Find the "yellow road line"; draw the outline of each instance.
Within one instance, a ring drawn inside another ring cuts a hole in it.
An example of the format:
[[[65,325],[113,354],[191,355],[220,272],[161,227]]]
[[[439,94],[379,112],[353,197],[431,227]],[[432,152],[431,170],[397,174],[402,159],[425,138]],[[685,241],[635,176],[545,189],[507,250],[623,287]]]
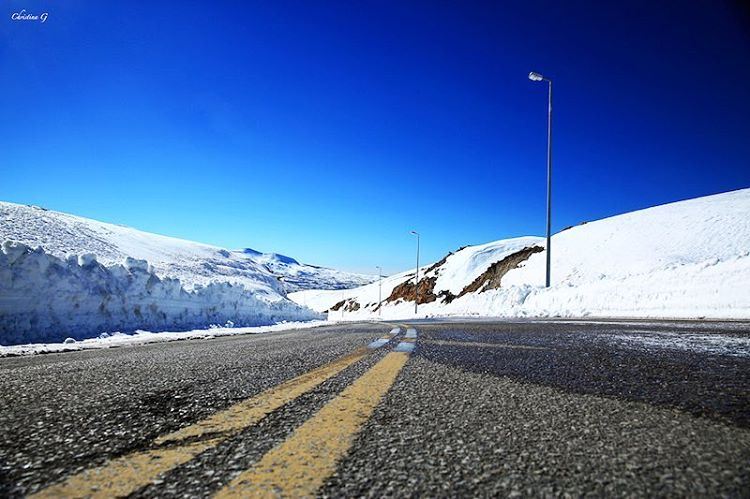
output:
[[[519,349],[542,350],[547,350],[550,348],[538,346],[513,344],[507,343],[491,343],[450,341],[438,340],[431,340],[421,339],[419,344],[429,344],[447,346],[473,347],[484,348],[500,348]]]
[[[393,384],[398,374],[409,358],[407,353],[391,352],[300,427],[285,441],[270,451],[252,468],[242,473],[217,493],[216,498],[267,497],[311,497],[335,470],[337,461],[347,453],[356,434],[371,416],[380,400]]]
[[[156,439],[155,444],[161,444],[166,442],[182,440],[193,437],[198,437],[241,430],[255,423],[274,410],[282,406],[314,388],[368,354],[367,349],[361,349],[353,353],[326,365],[309,372],[229,408],[195,424]]]
[[[31,497],[48,498],[56,497],[107,498],[127,495],[150,483],[160,475],[192,459],[199,454],[229,438],[241,430],[256,423],[268,414],[316,387],[367,355],[368,349],[361,349],[353,353],[281,384],[185,428],[156,439],[154,445],[173,443],[177,445],[137,452],[115,459],[100,467],[84,471],[60,483],[42,490]]]
[[[82,472],[57,485],[47,488],[29,497],[48,498],[75,497],[98,498],[121,497],[129,494],[150,482],[155,477],[191,460],[198,454],[219,443],[223,439],[214,439],[167,449],[158,449],[129,455],[110,461],[107,465]]]

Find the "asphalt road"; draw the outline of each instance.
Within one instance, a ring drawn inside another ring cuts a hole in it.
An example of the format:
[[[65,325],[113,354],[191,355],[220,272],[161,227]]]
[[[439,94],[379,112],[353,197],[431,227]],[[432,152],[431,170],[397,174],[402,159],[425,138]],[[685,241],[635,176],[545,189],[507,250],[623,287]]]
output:
[[[542,321],[476,322],[352,323],[304,330],[0,359],[0,497],[40,496],[241,497],[261,495],[382,496],[721,496],[750,497],[750,324],[735,322]]]

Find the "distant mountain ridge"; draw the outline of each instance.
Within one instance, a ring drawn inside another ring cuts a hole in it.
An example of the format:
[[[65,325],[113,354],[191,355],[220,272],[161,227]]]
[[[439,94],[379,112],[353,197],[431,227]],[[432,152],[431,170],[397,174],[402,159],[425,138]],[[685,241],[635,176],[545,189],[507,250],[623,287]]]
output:
[[[275,261],[281,263],[290,264],[295,265],[293,264],[299,265],[300,263],[294,258],[276,253],[263,253],[258,251],[251,248],[246,248],[242,250],[242,252],[251,256],[269,260],[270,261]]]

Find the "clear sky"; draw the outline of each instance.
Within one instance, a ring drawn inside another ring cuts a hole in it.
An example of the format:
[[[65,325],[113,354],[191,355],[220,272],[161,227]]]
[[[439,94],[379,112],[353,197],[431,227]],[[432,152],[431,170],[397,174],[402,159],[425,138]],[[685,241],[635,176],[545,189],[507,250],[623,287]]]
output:
[[[750,16],[736,4],[716,2],[509,2],[375,1],[150,2],[16,1],[4,2],[0,27],[0,200],[31,204],[221,246],[280,252],[310,263],[373,273],[377,264],[390,273],[414,265],[412,227],[423,234],[423,261],[436,260],[457,247],[520,235],[544,234],[545,218],[546,86],[526,79],[530,69],[549,75],[555,82],[554,161],[554,229],[670,201],[750,186]],[[12,21],[11,14],[25,8],[30,13],[49,12],[46,22]]]

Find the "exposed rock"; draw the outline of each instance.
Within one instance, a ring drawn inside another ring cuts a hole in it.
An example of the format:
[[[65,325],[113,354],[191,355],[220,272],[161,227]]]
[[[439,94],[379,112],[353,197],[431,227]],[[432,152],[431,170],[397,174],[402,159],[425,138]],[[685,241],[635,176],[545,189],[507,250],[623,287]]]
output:
[[[454,254],[454,252],[450,252],[439,261],[435,263],[427,269],[425,270],[424,275],[426,275],[434,271],[443,265],[446,261],[448,257]]]
[[[419,304],[429,303],[439,300],[443,303],[447,304],[466,294],[476,292],[482,292],[500,287],[502,277],[509,271],[516,268],[533,254],[545,250],[539,246],[531,246],[507,256],[501,260],[492,264],[488,269],[462,290],[459,294],[455,295],[448,290],[442,290],[436,294],[434,290],[440,268],[454,252],[449,253],[442,259],[425,270],[424,275],[419,281],[419,286],[417,299]],[[415,287],[413,275],[411,277],[394,288],[384,302],[414,301],[415,295]],[[330,310],[338,310],[345,305],[345,300],[334,305]],[[358,310],[359,303],[355,303],[346,306],[358,306],[352,310]],[[377,311],[380,304],[372,310]]]
[[[357,301],[353,300],[348,300],[348,302],[346,306],[345,305],[345,310],[351,312],[356,311],[360,309],[360,305]]]
[[[452,302],[456,297],[456,295],[455,295],[448,290],[443,290],[438,293],[438,298],[440,298],[444,304],[447,304]]]
[[[483,292],[492,289],[500,288],[502,279],[505,274],[527,260],[532,254],[540,252],[545,248],[538,246],[531,246],[507,256],[501,260],[492,264],[484,273],[479,276],[470,284],[465,287],[457,297],[460,297],[466,294],[476,292]]]
[[[347,299],[339,302],[332,306],[328,311],[339,311],[343,307],[344,311],[351,312],[357,311],[361,308],[360,304],[356,301],[352,299]]]
[[[394,302],[399,300],[410,301],[414,301],[415,293],[415,285],[413,279],[409,279],[395,287],[392,291],[391,295],[384,301],[389,302]],[[434,293],[434,288],[437,278],[433,276],[420,279],[416,302],[420,304],[433,302],[438,298]]]

